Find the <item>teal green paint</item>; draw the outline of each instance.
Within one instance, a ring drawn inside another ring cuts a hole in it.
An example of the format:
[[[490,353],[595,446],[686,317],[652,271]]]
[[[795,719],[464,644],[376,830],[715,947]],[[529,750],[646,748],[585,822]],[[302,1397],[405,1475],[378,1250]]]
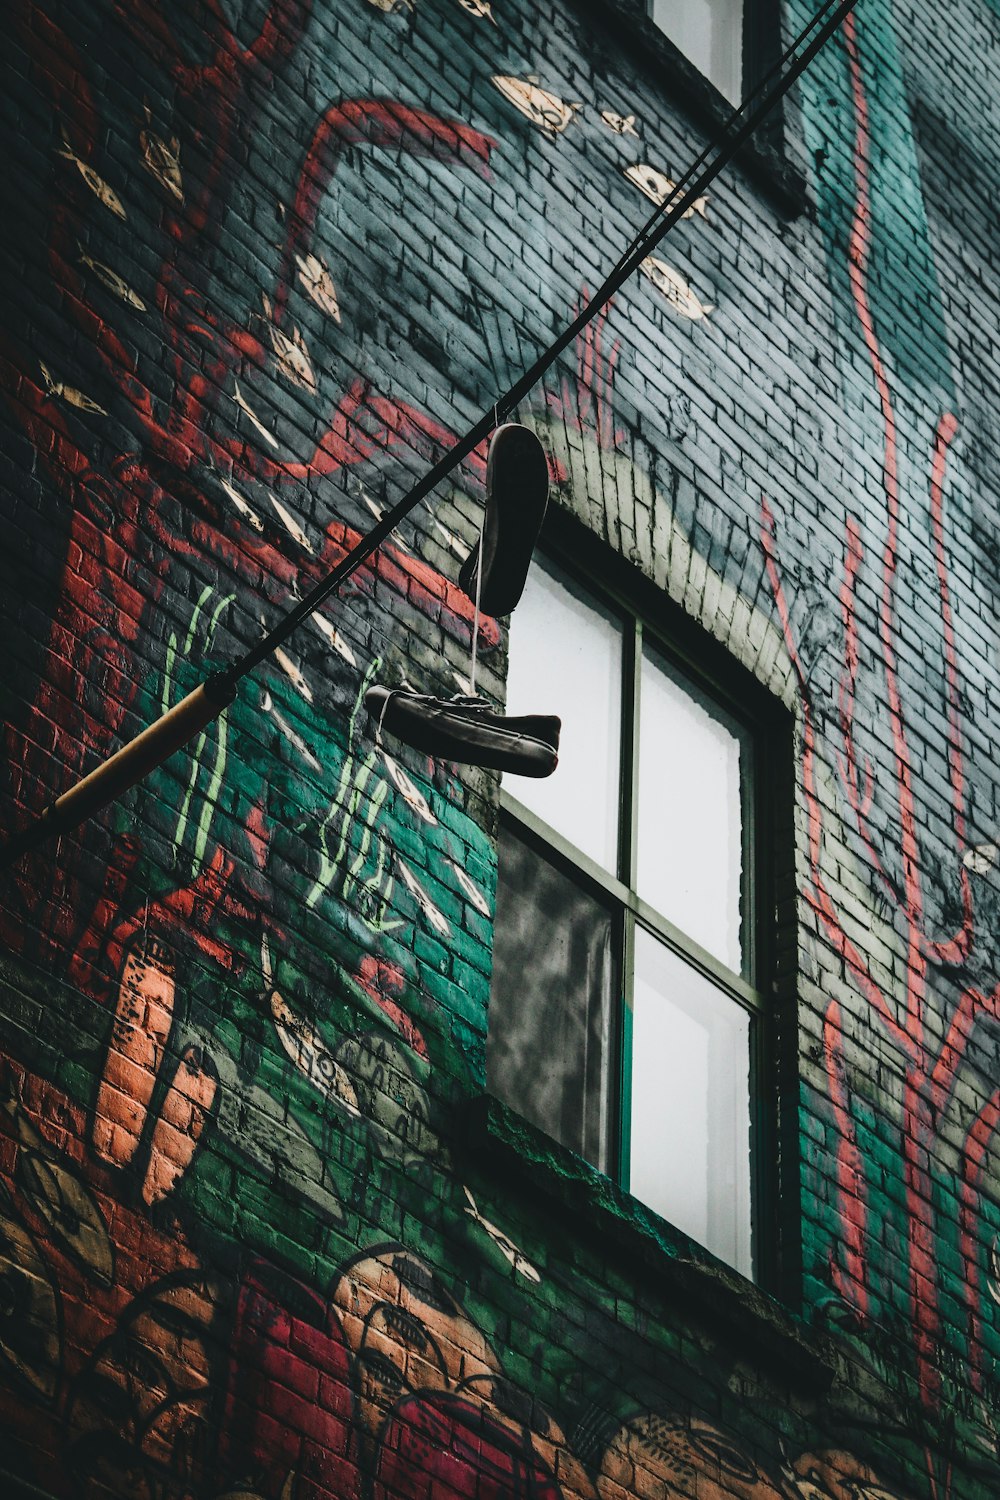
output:
[[[892,0],[861,0],[855,12],[861,69],[867,95],[871,141],[871,245],[869,263],[869,300],[883,354],[903,391],[932,395],[936,403],[952,404],[955,398],[945,322],[921,187],[919,167],[894,20]],[[842,345],[855,353],[863,370],[868,368],[847,274],[848,245],[855,192],[854,161],[855,125],[847,57],[840,35],[829,43],[805,74],[800,85],[805,136],[813,166],[812,177],[827,254],[827,268]],[[814,9],[797,0],[793,8],[795,26],[804,25]],[[842,375],[849,389],[853,377],[845,364]]]

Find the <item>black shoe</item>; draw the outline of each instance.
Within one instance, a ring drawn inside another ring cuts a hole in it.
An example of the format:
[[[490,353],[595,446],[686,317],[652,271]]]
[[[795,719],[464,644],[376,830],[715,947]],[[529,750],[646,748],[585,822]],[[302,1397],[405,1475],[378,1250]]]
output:
[[[438,698],[404,689],[392,690],[376,685],[365,693],[365,706],[378,724],[378,737],[384,729],[412,747],[435,757],[536,778],[548,777],[556,768],[561,721],[557,716],[537,715],[508,718],[492,712],[487,702],[477,697]]]
[[[498,427],[491,438],[487,461],[485,519],[482,539],[483,565],[479,608],[491,617],[511,613],[521,597],[537,536],[544,516],[548,495],[548,468],[544,450],[536,435],[521,424],[509,423]],[[476,601],[476,578],[480,545],[478,541],[459,572],[459,584],[472,601]]]

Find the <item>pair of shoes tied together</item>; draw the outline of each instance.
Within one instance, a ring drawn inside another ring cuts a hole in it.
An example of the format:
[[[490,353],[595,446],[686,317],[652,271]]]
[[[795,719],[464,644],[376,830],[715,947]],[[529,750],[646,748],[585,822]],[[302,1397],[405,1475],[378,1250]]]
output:
[[[380,735],[383,729],[412,747],[435,757],[536,778],[548,777],[557,766],[560,719],[551,715],[529,715],[509,718],[493,711],[487,701],[477,697],[459,696],[448,699],[419,694],[408,690],[373,686],[365,696],[366,707],[378,725]]]
[[[561,722],[554,714],[507,717],[493,711],[488,702],[474,695],[443,699],[403,689],[369,688],[364,702],[377,724],[377,743],[385,730],[414,748],[438,758],[539,778],[549,776],[556,769]],[[507,423],[494,432],[487,457],[486,508],[480,539],[459,572],[460,587],[477,606],[475,631],[480,610],[492,616],[510,613],[520,600],[548,499],[548,469],[544,451],[536,435],[518,423]]]

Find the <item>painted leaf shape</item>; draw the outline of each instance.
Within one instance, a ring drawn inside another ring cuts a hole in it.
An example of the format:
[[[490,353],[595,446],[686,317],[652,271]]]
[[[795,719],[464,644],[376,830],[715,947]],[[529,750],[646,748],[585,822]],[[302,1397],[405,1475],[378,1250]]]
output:
[[[277,991],[271,991],[270,1006],[276,1033],[286,1053],[300,1073],[323,1094],[355,1115],[361,1114],[356,1093],[347,1074],[309,1023],[288,1005]]]
[[[25,1117],[18,1111],[17,1122],[22,1144],[18,1157],[17,1175],[31,1206],[45,1222],[55,1242],[73,1259],[84,1266],[101,1281],[111,1285],[114,1273],[114,1250],[97,1203],[69,1164],[54,1157],[44,1146],[40,1149],[26,1143]],[[35,1139],[40,1140],[33,1128],[28,1127]]]
[[[21,1220],[5,1187],[0,1183],[0,1312],[0,1358],[43,1400],[50,1401],[55,1397],[62,1360],[61,1301],[59,1293],[34,1238]]]

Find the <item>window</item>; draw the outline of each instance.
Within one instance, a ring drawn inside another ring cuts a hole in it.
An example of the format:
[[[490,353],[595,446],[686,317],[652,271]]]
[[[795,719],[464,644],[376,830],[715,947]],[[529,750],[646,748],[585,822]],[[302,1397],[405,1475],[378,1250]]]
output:
[[[743,0],[648,0],[649,14],[653,22],[715,87],[733,104],[740,103],[743,91]]]
[[[545,782],[512,777],[504,783],[487,1072],[490,1091],[744,1274],[754,1273],[753,1201],[759,1194],[760,1129],[755,1104],[763,1093],[761,1047],[766,1020],[760,992],[766,946],[761,944],[765,866],[754,837],[766,804],[768,742],[774,726],[744,712],[669,649],[668,639],[617,602],[549,562],[534,564],[511,627],[508,712],[557,712],[563,721],[559,769]]]

